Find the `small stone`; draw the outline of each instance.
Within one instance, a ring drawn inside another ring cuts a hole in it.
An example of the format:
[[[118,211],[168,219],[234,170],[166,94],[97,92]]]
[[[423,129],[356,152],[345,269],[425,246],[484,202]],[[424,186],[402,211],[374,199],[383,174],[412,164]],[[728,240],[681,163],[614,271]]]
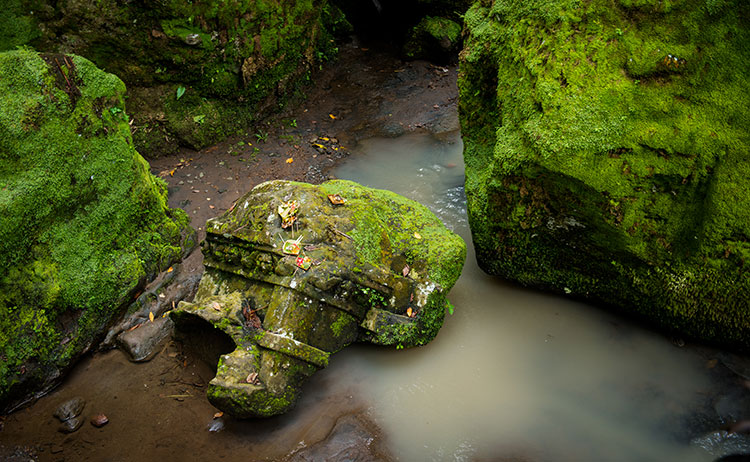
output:
[[[54,414],[60,421],[64,422],[76,417],[81,414],[85,405],[85,400],[81,397],[75,397],[58,406]]]
[[[62,424],[58,427],[58,431],[64,433],[72,433],[78,430],[81,426],[83,422],[82,420],[76,417],[72,418],[61,423]]]
[[[185,36],[184,41],[187,45],[195,46],[201,44],[202,40],[200,35],[196,33],[192,33]]]
[[[98,428],[99,428],[107,424],[109,421],[106,415],[100,413],[95,415],[91,417],[90,421],[92,425]]]

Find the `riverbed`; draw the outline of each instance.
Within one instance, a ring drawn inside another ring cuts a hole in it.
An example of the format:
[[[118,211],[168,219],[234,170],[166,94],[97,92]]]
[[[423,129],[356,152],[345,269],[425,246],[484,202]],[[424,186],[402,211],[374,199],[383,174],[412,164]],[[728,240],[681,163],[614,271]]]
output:
[[[326,454],[327,459],[471,461],[710,461],[729,452],[750,451],[748,439],[719,430],[727,422],[749,417],[748,358],[669,337],[597,307],[525,289],[482,273],[476,265],[464,208],[462,147],[456,116],[455,66],[441,67],[422,62],[406,63],[353,43],[343,49],[342,62],[323,70],[307,100],[276,119],[200,152],[186,152],[152,161],[152,169],[169,183],[170,205],[184,208],[201,234],[206,219],[228,209],[236,198],[261,181],[274,178],[321,181],[331,175],[394,191],[424,203],[467,242],[469,250],[463,273],[449,297],[455,308],[433,343],[404,351],[354,344],[331,358],[330,365],[307,382],[297,408],[287,415],[266,420],[240,421],[220,415],[204,397],[213,370],[191,354],[190,346],[171,341],[152,361],[134,365],[119,350],[101,351],[84,358],[57,390],[0,421],[0,456],[16,453],[24,460],[146,461],[151,460],[316,460],[315,455]],[[83,414],[105,413],[111,421],[100,429],[87,424],[71,435],[60,433],[53,413],[57,405],[76,395],[88,400]],[[322,153],[312,147],[321,137],[336,138],[341,151]],[[180,270],[199,275],[202,259],[197,251]]]

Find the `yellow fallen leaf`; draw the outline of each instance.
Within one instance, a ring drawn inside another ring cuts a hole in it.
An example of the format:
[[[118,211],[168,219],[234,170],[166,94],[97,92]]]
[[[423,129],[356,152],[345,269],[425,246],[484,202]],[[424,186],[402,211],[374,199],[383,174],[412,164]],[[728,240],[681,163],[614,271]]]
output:
[[[167,270],[166,272],[168,273],[173,271],[173,267],[170,266]]]
[[[152,323],[154,320],[154,316],[153,312],[150,311],[149,314],[149,319]]]
[[[408,317],[412,317],[412,315],[413,311],[411,307],[408,308],[406,313]]]
[[[316,147],[323,149],[325,149],[325,146],[324,146],[320,144],[314,143],[313,146]]]
[[[286,163],[289,164],[291,164],[293,162],[293,158],[289,157],[291,158],[286,159]]]
[[[337,117],[332,114],[329,114],[329,116],[330,118],[335,120]]]
[[[177,169],[171,169],[169,172],[170,176],[173,176],[176,170]]]
[[[325,137],[321,137],[320,139],[324,141],[329,141],[329,138]]]
[[[418,232],[414,232],[413,236],[417,239],[422,239],[422,237]]]
[[[213,419],[215,419],[219,418],[223,416],[223,412],[216,412],[213,417]]]

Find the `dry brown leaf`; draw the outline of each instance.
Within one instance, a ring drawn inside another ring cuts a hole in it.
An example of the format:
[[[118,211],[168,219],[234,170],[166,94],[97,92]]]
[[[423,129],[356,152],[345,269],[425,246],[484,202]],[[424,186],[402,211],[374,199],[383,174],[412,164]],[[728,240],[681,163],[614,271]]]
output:
[[[213,419],[216,419],[222,417],[224,413],[220,411],[221,412],[217,412],[213,415]]]
[[[410,269],[409,265],[405,265],[405,266],[402,271],[402,273],[404,277],[408,276]]]

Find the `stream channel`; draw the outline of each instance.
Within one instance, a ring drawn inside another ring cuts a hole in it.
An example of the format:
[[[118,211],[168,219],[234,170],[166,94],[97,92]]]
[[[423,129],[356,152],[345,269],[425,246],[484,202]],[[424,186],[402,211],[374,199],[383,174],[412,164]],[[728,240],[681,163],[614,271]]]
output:
[[[440,140],[420,133],[392,139],[370,139],[361,143],[352,159],[337,170],[337,176],[377,188],[392,190],[425,204],[468,243],[469,250],[463,273],[449,296],[456,309],[433,342],[424,347],[397,352],[351,347],[338,355],[325,373],[356,380],[364,401],[371,403],[368,413],[382,429],[393,453],[403,460],[688,461],[708,461],[727,452],[749,449],[745,439],[708,430],[719,412],[742,412],[738,406],[747,402],[747,390],[732,391],[720,369],[732,364],[732,355],[698,348],[678,348],[682,343],[589,305],[524,289],[485,274],[476,266],[465,209],[462,145],[458,132]]]
[[[748,358],[673,338],[596,307],[561,297],[527,290],[483,273],[476,264],[465,209],[462,145],[458,131],[442,130],[438,136],[420,130],[389,138],[362,137],[347,143],[352,155],[333,172],[338,177],[397,192],[425,204],[468,243],[468,254],[462,276],[448,296],[456,308],[434,341],[422,347],[399,351],[367,345],[353,345],[331,357],[330,366],[311,377],[296,408],[287,415],[245,422],[218,416],[204,395],[213,371],[189,353],[189,346],[171,342],[151,361],[133,365],[119,350],[101,351],[84,358],[59,387],[30,406],[0,420],[0,458],[15,450],[12,460],[69,461],[343,460],[460,461],[712,461],[728,453],[750,452],[748,438],[720,430],[721,425],[748,417],[750,402]],[[455,72],[417,62],[403,64],[361,51],[348,64],[331,68],[330,84],[301,115],[320,111],[305,132],[301,116],[299,133],[327,133],[336,122],[341,132],[356,132],[360,117],[398,128],[397,120],[418,125],[457,118],[434,118],[455,110]],[[198,230],[213,211],[199,206],[198,181],[218,182],[229,171],[221,157],[196,153],[194,164],[169,175],[172,200],[185,202]],[[59,423],[52,415],[59,404],[75,396],[86,397],[86,416],[103,411],[111,421],[100,429],[87,424],[71,435],[57,432]],[[217,211],[228,208],[254,170],[227,154],[226,164],[235,166],[227,194],[212,194]],[[299,160],[291,164],[282,160],[275,167],[282,176],[287,168],[308,168]],[[155,162],[157,171],[174,168],[169,159]],[[345,104],[355,99],[367,102],[354,111]],[[213,191],[212,185],[199,183],[202,190]],[[361,89],[376,88],[374,95]]]

